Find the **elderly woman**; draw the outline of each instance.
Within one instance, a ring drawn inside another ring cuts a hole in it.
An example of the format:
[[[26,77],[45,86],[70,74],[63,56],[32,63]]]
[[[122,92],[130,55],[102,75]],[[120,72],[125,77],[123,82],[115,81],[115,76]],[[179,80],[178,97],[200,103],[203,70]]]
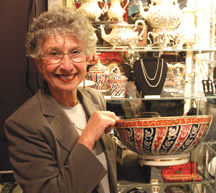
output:
[[[31,193],[79,193],[102,192],[113,193],[117,192],[116,183],[116,166],[115,155],[112,148],[112,142],[108,133],[114,126],[117,119],[116,115],[112,112],[106,111],[104,98],[97,90],[89,88],[79,88],[78,86],[85,78],[88,57],[95,53],[97,39],[92,26],[87,19],[67,8],[57,8],[59,9],[41,14],[33,23],[28,34],[27,43],[27,55],[32,57],[36,65],[38,70],[44,78],[44,84],[38,92],[15,112],[8,119],[5,123],[5,130],[9,143],[10,160],[14,169],[15,180],[19,183],[24,192]]]

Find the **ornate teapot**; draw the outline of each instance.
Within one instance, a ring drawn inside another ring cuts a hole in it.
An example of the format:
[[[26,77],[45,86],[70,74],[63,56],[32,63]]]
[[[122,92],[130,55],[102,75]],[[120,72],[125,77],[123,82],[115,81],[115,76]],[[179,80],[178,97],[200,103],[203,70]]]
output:
[[[142,2],[143,1],[139,1],[140,9],[140,13],[148,22],[153,29],[157,29],[159,31],[163,29],[174,29],[178,26],[181,21],[182,15],[182,13],[180,9],[178,3],[177,5],[177,0],[152,0],[152,2],[149,6],[149,10],[148,11],[144,11],[144,8]]]
[[[126,12],[125,9],[129,2],[129,0],[127,0],[127,2],[123,8],[122,9],[121,2],[124,0],[110,0],[111,4],[111,5],[107,13],[110,21],[112,19],[117,19],[119,20],[123,18],[123,16],[125,13]]]
[[[138,40],[141,40],[145,29],[145,25],[144,20],[138,20],[135,22],[135,26],[134,24],[129,24],[126,22],[122,20],[116,24],[111,24],[112,30],[110,34],[108,36],[105,32],[103,27],[101,26],[100,26],[102,38],[113,46],[113,50],[116,46],[129,46],[130,48],[134,48],[138,44]],[[138,32],[135,32],[135,31],[138,27],[138,23],[141,23],[143,26],[143,28],[140,34],[138,36]]]
[[[99,21],[99,17],[106,12],[107,4],[107,0],[104,0],[105,2],[105,3],[102,9],[99,7],[98,2],[102,2],[103,0],[78,0],[81,2],[81,6],[78,8],[78,12],[79,11],[87,17],[90,18],[95,19],[95,21]]]

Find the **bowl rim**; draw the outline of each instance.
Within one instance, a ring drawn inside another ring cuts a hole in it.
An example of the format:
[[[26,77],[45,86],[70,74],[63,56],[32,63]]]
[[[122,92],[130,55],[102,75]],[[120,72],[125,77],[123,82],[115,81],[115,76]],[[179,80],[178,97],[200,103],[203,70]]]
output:
[[[128,126],[135,127],[150,127],[148,126],[154,127],[158,127],[163,125],[155,124],[156,122],[161,123],[161,121],[163,121],[167,123],[164,125],[170,125],[170,126],[174,125],[191,124],[198,123],[196,122],[202,123],[208,123],[211,125],[213,117],[213,115],[192,115],[188,116],[177,116],[161,117],[157,117],[139,118],[121,119],[117,120],[115,126],[116,129]],[[150,122],[153,124],[144,124],[148,122]],[[200,120],[198,122],[198,119],[204,119],[200,122]],[[125,124],[130,124],[128,125],[123,125]],[[138,124],[135,124],[136,123]]]
[[[170,119],[175,119],[190,118],[208,118],[208,117],[212,118],[214,116],[212,115],[190,115],[184,116],[185,115],[181,116],[174,116],[160,117],[161,116],[155,117],[148,117],[144,118],[146,117],[140,118],[136,118],[122,119],[116,120],[116,122],[129,121],[140,120],[138,121],[142,120],[140,121],[144,120],[142,121],[151,120],[155,120]]]

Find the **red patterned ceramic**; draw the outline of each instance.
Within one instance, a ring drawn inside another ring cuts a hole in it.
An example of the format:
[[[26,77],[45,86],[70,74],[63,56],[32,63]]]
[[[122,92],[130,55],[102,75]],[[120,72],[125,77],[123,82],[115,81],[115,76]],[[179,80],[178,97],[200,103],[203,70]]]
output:
[[[106,66],[103,65],[99,59],[97,63],[97,64],[91,67],[87,73],[87,79],[95,82],[95,88],[99,90],[107,90],[109,86],[109,73],[110,73]]]
[[[109,85],[111,97],[119,97],[123,98],[125,97],[126,87],[127,81],[125,80],[110,80],[109,83]]]
[[[204,139],[208,132],[211,125],[212,119],[212,115],[198,115],[196,116],[188,116],[166,117],[142,118],[130,119],[126,119],[118,120],[115,128],[118,134],[121,141],[125,145],[131,150],[139,154],[140,162],[141,164],[150,165],[162,166],[183,164],[188,162],[189,160],[190,151],[196,148]]]
[[[125,96],[127,81],[127,77],[125,75],[121,75],[120,70],[118,67],[116,67],[113,69],[113,73],[110,75],[109,80],[110,93],[111,97],[119,97],[124,98]]]
[[[109,83],[108,79],[109,77],[109,73],[106,71],[89,71],[87,74],[87,79],[95,82],[95,88],[99,90],[105,90],[109,88]]]

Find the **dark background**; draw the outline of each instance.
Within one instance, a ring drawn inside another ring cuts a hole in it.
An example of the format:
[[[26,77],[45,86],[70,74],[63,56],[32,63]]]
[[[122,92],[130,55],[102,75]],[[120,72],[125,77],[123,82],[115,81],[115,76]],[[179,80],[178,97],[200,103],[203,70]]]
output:
[[[4,131],[4,121],[19,107],[29,98],[37,91],[36,71],[32,62],[28,63],[25,54],[26,50],[25,45],[25,38],[27,31],[27,24],[32,21],[32,17],[36,16],[47,9],[47,1],[45,0],[1,0],[0,13],[0,81],[0,171],[6,170],[10,170],[11,166],[9,162],[7,146],[7,142]],[[29,9],[30,6],[33,9]]]

